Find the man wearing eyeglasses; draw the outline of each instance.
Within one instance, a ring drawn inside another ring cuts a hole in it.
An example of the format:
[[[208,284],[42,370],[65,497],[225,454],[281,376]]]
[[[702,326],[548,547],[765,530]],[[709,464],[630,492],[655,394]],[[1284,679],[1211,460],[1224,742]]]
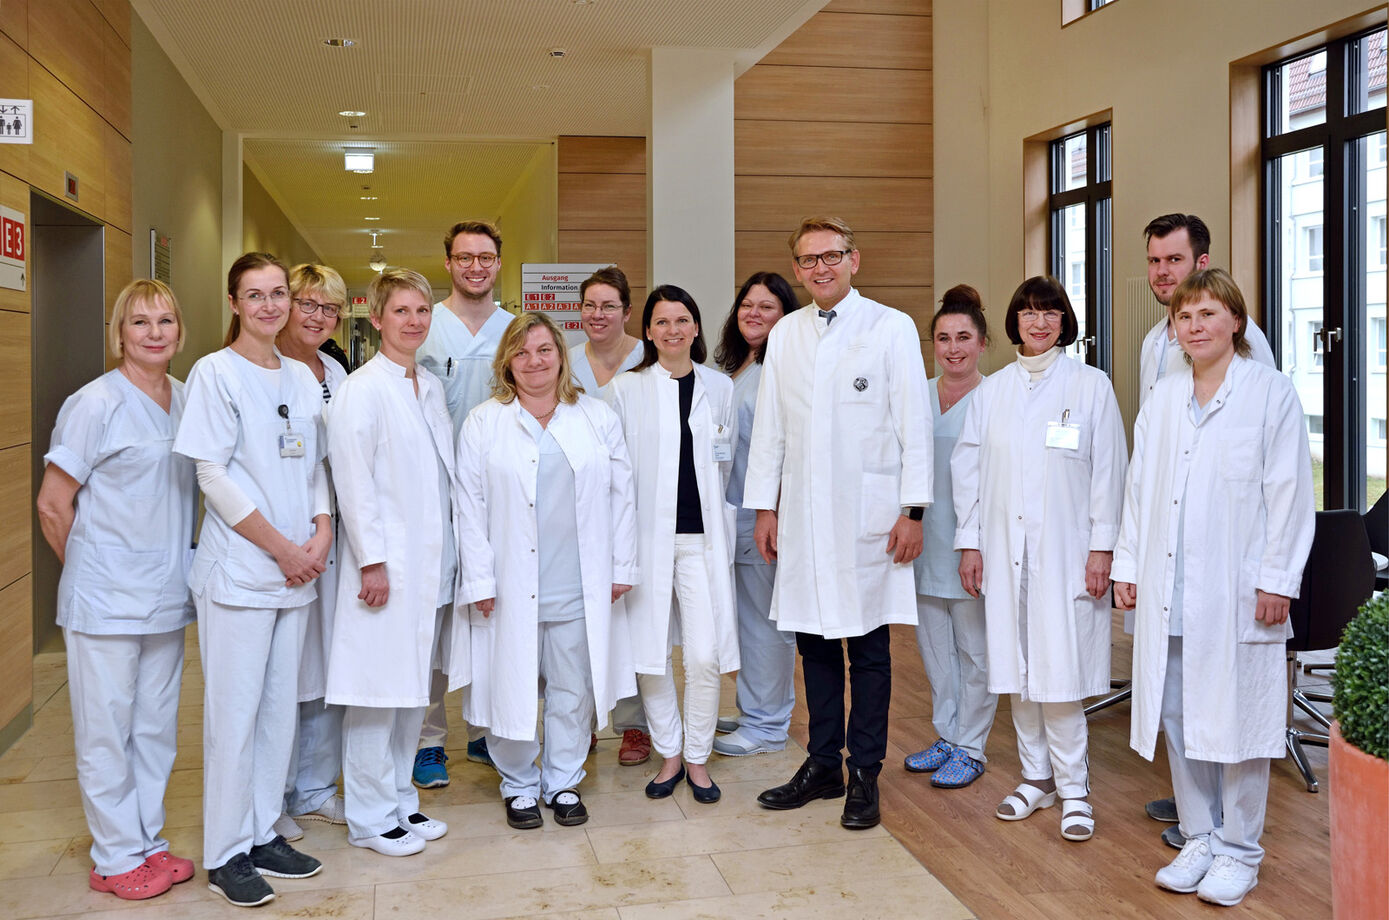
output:
[[[762,792],[758,802],[771,809],[795,809],[812,800],[846,795],[842,754],[847,740],[849,778],[841,825],[854,830],[879,824],[877,780],[886,751],[891,669],[888,623],[917,624],[913,560],[922,552],[922,510],[933,498],[933,440],[928,387],[915,324],[906,314],[867,299],[851,286],[861,261],[851,229],[839,218],[806,218],[790,239],[794,271],[814,302],[777,322],[767,342],[744,488],[744,507],[758,510],[754,540],[765,559],[778,562],[770,615],[782,631],[794,631],[802,661],[809,722],[809,757],[788,783]],[[845,731],[843,647],[847,646],[852,702]]]
[[[429,332],[415,360],[441,380],[455,436],[471,410],[489,397],[492,378],[491,366],[498,345],[513,316],[495,305],[492,295],[501,264],[501,235],[493,224],[478,220],[455,223],[444,238],[445,266],[452,282],[449,296],[435,305]],[[432,673],[430,702],[423,724],[412,779],[421,789],[445,786],[449,783],[444,748],[449,730],[444,702],[448,678],[437,668]],[[491,765],[483,729],[470,726],[467,759]],[[446,648],[447,637],[441,637]]]

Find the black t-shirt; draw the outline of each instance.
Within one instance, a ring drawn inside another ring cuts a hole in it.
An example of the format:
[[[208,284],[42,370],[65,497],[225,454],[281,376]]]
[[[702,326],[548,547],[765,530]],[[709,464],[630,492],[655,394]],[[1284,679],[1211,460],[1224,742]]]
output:
[[[676,379],[679,387],[680,425],[680,452],[677,494],[676,534],[702,534],[704,530],[699,490],[694,461],[694,452],[689,417],[692,405],[695,376],[693,368],[686,376]]]

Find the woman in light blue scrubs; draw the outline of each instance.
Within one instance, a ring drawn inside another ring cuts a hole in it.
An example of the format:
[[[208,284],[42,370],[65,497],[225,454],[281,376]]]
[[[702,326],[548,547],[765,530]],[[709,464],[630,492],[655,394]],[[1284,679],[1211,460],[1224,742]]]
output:
[[[568,350],[569,363],[574,380],[590,396],[606,400],[610,382],[617,374],[635,367],[643,355],[642,342],[625,331],[625,324],[630,316],[631,306],[629,282],[622,270],[614,265],[598,270],[581,284],[581,326],[587,338],[586,342],[574,345]]]
[[[193,876],[193,861],[173,856],[163,836],[164,797],[176,752],[177,715],[186,627],[195,613],[186,580],[198,505],[193,462],[170,451],[184,407],[184,385],[168,375],[169,361],[185,340],[182,316],[173,292],[160,281],[138,280],[126,286],[115,302],[108,332],[109,349],[122,363],[68,397],[58,416],[37,501],[41,530],[63,567],[58,590],[57,622],[64,630],[79,787],[92,839],[90,888],[126,899],[150,898]]]

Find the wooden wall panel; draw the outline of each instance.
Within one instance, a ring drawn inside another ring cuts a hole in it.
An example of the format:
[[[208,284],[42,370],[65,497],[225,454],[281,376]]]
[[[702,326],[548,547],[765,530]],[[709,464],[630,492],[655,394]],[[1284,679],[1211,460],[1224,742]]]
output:
[[[103,149],[103,164],[104,212],[99,215],[109,224],[129,233],[132,229],[133,186],[132,181],[132,143],[109,124],[102,123]]]
[[[929,324],[935,308],[933,287],[929,285],[917,286],[884,286],[866,285],[857,288],[863,295],[909,314],[917,324],[919,336],[923,341],[929,338]]]
[[[644,174],[567,173],[560,175],[558,194],[558,230],[646,230],[646,178]]]
[[[775,121],[739,118],[735,123],[735,173],[741,175],[847,176],[931,178],[933,162],[932,131],[930,125],[835,122]]]
[[[599,137],[567,136],[560,139],[557,153],[558,173],[633,173],[645,175],[646,170],[645,137]]]
[[[932,18],[923,16],[867,15],[844,12],[823,11],[813,17],[758,63],[764,65],[801,64],[813,62],[819,66],[905,70],[930,70],[932,65]]]
[[[583,263],[611,262],[618,265],[626,275],[633,290],[633,300],[635,304],[637,288],[645,290],[647,286],[646,269],[646,231],[606,230],[599,231],[579,230],[560,230],[558,237],[558,249],[561,261]]]
[[[848,12],[878,14],[910,15],[927,16],[931,15],[931,0],[833,0],[824,7],[824,11],[833,12]]]
[[[111,27],[90,0],[38,0],[29,6],[29,52],[33,59],[71,90],[74,95],[89,102],[96,111],[102,112],[106,94],[104,83],[106,79],[106,33],[111,32]]]
[[[28,6],[29,0],[3,0],[0,4],[0,30],[21,48],[27,48],[29,31],[28,22]]]
[[[0,401],[0,450],[31,442],[31,314],[0,310],[0,393],[5,395]]]
[[[33,694],[32,679],[33,672],[32,657],[32,577],[27,575],[0,590],[0,609],[5,615],[0,617],[0,727],[5,726],[31,703]],[[25,532],[29,529],[26,521]]]
[[[129,0],[91,0],[107,22],[125,45],[130,46],[132,42],[131,37],[131,11]]]
[[[758,64],[735,81],[735,118],[801,121],[808,113],[828,122],[859,122],[870,116],[875,123],[930,123],[932,115],[932,80],[930,70],[879,70],[859,68],[837,68],[832,71],[816,66],[778,66]]]
[[[103,81],[104,92],[96,106],[105,119],[128,140],[132,138],[132,97],[131,52],[128,39],[124,40],[108,25],[104,32]]]
[[[116,298],[120,292],[132,279],[132,235],[109,225],[105,230],[104,239],[105,273],[105,293],[104,318],[109,322],[111,312]],[[148,247],[147,236],[144,243]]]
[[[0,585],[9,585],[30,572],[32,563],[31,552],[32,505],[30,455],[30,444],[23,444],[0,451]],[[13,611],[0,606],[0,623],[15,615]]]
[[[933,269],[933,238],[931,233],[856,231],[856,243],[861,253],[861,267],[855,278],[856,285],[920,285],[923,273],[929,278]],[[739,231],[736,235],[736,274],[741,279],[756,271],[768,270],[778,272],[791,280],[793,271],[787,233],[776,231]]]
[[[931,231],[932,183],[930,179],[864,179],[848,177],[823,178],[811,183],[792,177],[735,176],[735,201],[736,225],[739,230],[791,230],[803,217],[813,214],[829,214],[844,218],[857,233],[860,228],[923,232]]]
[[[42,122],[31,151],[30,184],[69,204],[74,204],[64,196],[64,174],[71,171],[79,180],[79,200],[75,206],[88,213],[98,216],[104,215],[105,147],[105,125],[100,116],[43,67],[30,67],[31,92]]]
[[[0,98],[31,98],[29,73],[30,59],[21,46],[0,35]],[[29,174],[31,157],[31,145],[19,144],[2,144],[0,148],[0,170],[13,176],[24,177]],[[8,7],[4,0],[0,0],[0,12]],[[28,210],[26,201],[23,211]]]

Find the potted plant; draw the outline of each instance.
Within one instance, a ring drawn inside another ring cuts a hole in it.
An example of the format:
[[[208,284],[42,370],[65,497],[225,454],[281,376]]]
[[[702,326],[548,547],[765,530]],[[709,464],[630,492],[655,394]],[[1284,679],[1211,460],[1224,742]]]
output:
[[[1389,595],[1382,594],[1368,601],[1343,632],[1332,680],[1335,723],[1332,727],[1329,758],[1331,851],[1334,917],[1343,918],[1389,917],[1389,877],[1384,869],[1389,863]]]

